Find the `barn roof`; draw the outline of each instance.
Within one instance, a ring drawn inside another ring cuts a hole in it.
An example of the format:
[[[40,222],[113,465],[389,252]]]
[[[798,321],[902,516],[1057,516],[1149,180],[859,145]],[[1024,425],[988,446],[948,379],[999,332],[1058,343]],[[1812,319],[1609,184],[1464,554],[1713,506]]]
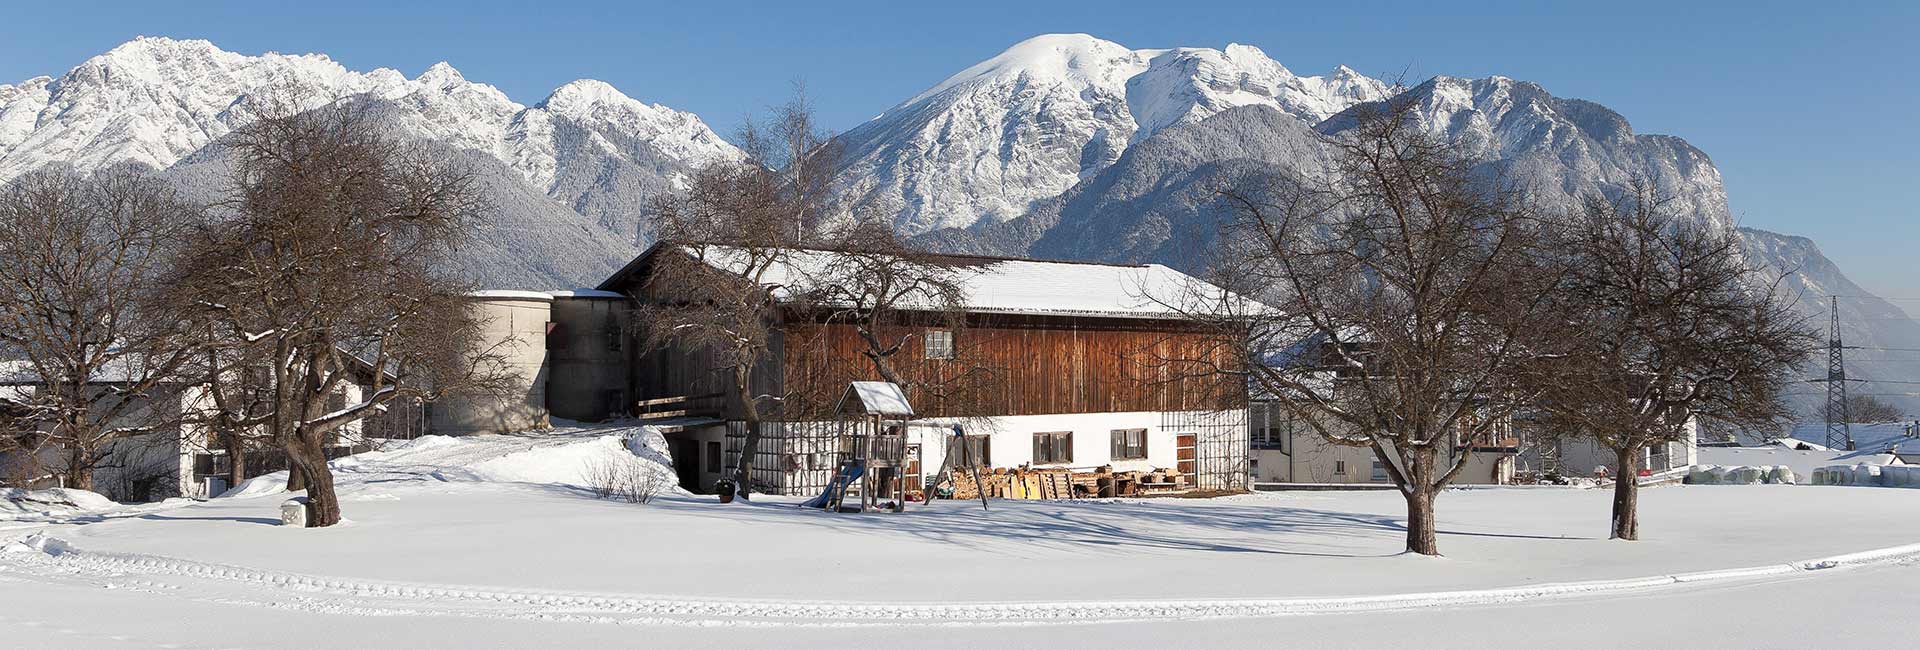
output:
[[[1132,265],[973,256],[950,256],[960,263],[955,277],[965,294],[964,307],[968,312],[1091,317],[1185,319],[1197,314],[1224,315],[1229,311],[1244,311],[1223,306],[1229,299],[1245,306],[1252,303],[1192,276],[1159,264]],[[791,249],[763,276],[762,283],[781,293],[796,297],[808,282],[831,274],[826,271],[846,262],[849,252],[816,249]],[[679,249],[721,270],[741,269],[747,262],[741,249],[717,245],[683,245]],[[663,248],[658,244],[598,287],[602,290],[617,289],[650,258]],[[930,301],[921,308],[934,308]]]

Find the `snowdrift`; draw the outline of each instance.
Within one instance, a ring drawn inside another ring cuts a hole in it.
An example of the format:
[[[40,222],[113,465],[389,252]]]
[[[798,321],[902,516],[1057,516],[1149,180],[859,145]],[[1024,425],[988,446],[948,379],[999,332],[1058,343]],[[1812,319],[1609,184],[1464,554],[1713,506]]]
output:
[[[16,488],[0,488],[0,519],[10,515],[41,515],[45,516],[105,512],[121,506],[117,503],[100,494],[89,491],[67,488],[54,488],[35,490]]]
[[[599,467],[627,467],[670,485],[677,485],[665,439],[655,426],[596,426],[585,425],[514,434],[462,436],[426,436],[387,448],[337,459],[331,463],[339,489],[398,481],[481,483],[514,483],[589,488],[594,481],[592,474]],[[221,499],[283,494],[288,474],[283,471],[254,477],[222,494]]]

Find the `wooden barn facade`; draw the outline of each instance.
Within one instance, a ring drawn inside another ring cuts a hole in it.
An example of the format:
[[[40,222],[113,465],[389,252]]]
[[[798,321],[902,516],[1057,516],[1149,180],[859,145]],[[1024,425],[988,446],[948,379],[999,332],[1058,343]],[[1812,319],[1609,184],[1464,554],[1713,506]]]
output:
[[[907,313],[886,331],[888,339],[910,341],[890,358],[917,415],[910,432],[911,465],[923,477],[951,464],[946,457],[966,444],[977,464],[987,467],[1162,472],[1189,489],[1237,490],[1248,487],[1245,386],[1206,369],[1231,365],[1231,346],[1150,294],[1183,292],[1199,281],[1163,266],[1098,264],[969,257],[970,271],[962,276],[965,301],[958,313]],[[734,471],[745,436],[742,396],[709,351],[681,347],[642,349],[630,313],[607,312],[569,323],[556,307],[556,330],[566,341],[556,355],[597,357],[624,365],[625,386],[609,386],[606,372],[583,374],[597,379],[573,383],[557,366],[547,392],[550,405],[585,404],[588,408],[553,415],[588,421],[631,414],[678,425],[668,438],[683,485],[703,491]],[[763,419],[753,478],[757,492],[798,495],[816,494],[830,481],[841,452],[831,410],[850,382],[880,380],[856,326],[835,320],[833,310],[784,305],[775,312],[769,352],[755,369],[753,390]],[[656,246],[597,288],[597,296],[627,295],[630,310],[648,310],[648,283],[659,255],[676,255],[677,248]],[[793,251],[792,267],[831,265],[831,251]]]

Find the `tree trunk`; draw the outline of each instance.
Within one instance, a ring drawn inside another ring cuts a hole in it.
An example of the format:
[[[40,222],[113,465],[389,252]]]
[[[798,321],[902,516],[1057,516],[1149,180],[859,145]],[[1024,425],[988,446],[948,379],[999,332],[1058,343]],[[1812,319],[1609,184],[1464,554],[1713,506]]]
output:
[[[290,469],[297,468],[305,479],[308,502],[307,527],[324,527],[336,524],[341,520],[341,512],[332,476],[324,451],[318,444],[302,444],[297,453],[289,449]]]
[[[77,446],[69,449],[65,487],[80,490],[93,491],[94,487],[92,464],[89,460],[89,453],[83,448]]]
[[[1434,452],[1429,446],[1413,449],[1405,478],[1408,484],[1404,492],[1408,512],[1406,546],[1408,552],[1431,556],[1440,556],[1437,542],[1435,504],[1438,490],[1434,485]]]
[[[228,487],[237,487],[247,479],[247,453],[245,441],[237,432],[227,431],[220,434],[221,441],[229,459]]]
[[[752,389],[752,371],[750,365],[741,365],[734,368],[735,386],[741,397],[744,420],[745,434],[735,473],[735,495],[742,500],[748,500],[752,491],[751,482],[751,471],[760,441],[762,424]]]
[[[742,500],[748,500],[751,493],[751,473],[753,461],[761,438],[760,432],[761,424],[757,419],[748,419],[745,423],[746,431],[736,469],[735,478],[735,495]]]
[[[1407,551],[1423,555],[1436,556],[1440,555],[1437,544],[1435,514],[1436,489],[1416,487],[1405,494],[1408,514],[1406,545]]]
[[[308,482],[306,474],[299,463],[290,451],[287,455],[288,477],[287,490],[291,492],[307,490]]]
[[[1629,445],[1616,450],[1618,468],[1612,505],[1612,523],[1611,538],[1631,541],[1638,539],[1637,519],[1638,467],[1641,447],[1633,445]]]

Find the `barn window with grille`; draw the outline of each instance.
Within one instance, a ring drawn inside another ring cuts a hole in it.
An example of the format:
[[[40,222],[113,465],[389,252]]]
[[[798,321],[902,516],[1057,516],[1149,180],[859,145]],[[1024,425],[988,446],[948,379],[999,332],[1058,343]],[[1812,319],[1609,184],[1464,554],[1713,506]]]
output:
[[[1141,460],[1147,458],[1147,437],[1145,428],[1112,430],[1111,435],[1111,458],[1115,460]]]
[[[952,359],[954,354],[954,345],[953,332],[949,330],[928,330],[924,337],[924,356],[928,359]]]
[[[1072,432],[1043,432],[1033,434],[1033,464],[1063,464],[1072,462]]]
[[[989,435],[967,435],[962,437],[949,437],[947,446],[948,463],[954,468],[991,467],[991,448]]]

